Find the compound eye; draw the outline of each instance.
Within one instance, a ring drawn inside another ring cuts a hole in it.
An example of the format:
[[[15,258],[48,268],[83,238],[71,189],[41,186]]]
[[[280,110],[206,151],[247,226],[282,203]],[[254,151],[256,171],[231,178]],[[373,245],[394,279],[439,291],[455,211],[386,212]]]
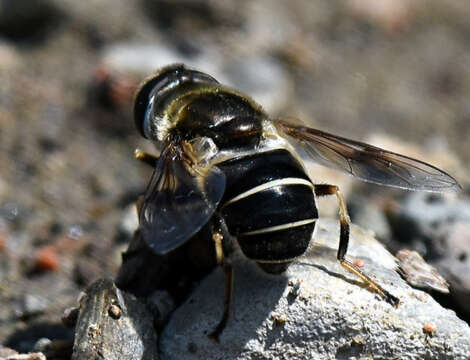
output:
[[[141,86],[136,95],[134,105],[134,119],[136,127],[140,133],[143,137],[148,138],[148,127],[150,124],[151,108],[153,103],[154,97],[154,90],[157,85],[162,79],[158,77],[154,77],[149,79]]]
[[[154,95],[150,97],[143,121],[142,126],[141,132],[142,132],[144,137],[148,139],[150,139],[150,126],[152,114],[153,105],[155,97],[155,95]]]
[[[134,118],[136,126],[142,136],[148,139],[151,134],[150,129],[152,125],[152,113],[161,112],[161,104],[164,97],[178,91],[180,85],[190,83],[218,83],[214,78],[204,73],[194,70],[186,68],[183,64],[175,64],[164,68],[152,77],[143,82],[136,94],[134,105]]]

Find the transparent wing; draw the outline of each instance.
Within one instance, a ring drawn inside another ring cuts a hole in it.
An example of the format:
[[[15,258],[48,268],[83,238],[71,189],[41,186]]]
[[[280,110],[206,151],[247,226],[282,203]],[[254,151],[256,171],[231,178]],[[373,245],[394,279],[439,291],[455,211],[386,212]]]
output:
[[[298,142],[312,160],[322,165],[348,173],[364,181],[405,189],[436,192],[451,191],[458,191],[462,189],[455,179],[443,171],[433,166],[409,157],[391,152],[360,142],[347,139],[311,128],[291,123],[285,120],[275,120],[274,124],[282,136],[293,138],[294,142]]]
[[[188,240],[208,222],[216,209],[223,195],[225,188],[225,175],[218,167],[198,168],[193,164],[188,166],[188,156],[184,152],[182,148],[176,145],[170,144],[162,152],[147,188],[139,214],[140,227],[144,239],[153,251],[160,254],[164,254],[180,246]]]

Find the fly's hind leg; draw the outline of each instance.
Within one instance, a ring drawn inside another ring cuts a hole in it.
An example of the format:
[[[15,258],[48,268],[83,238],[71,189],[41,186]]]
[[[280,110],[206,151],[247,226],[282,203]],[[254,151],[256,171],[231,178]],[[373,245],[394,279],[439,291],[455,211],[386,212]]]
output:
[[[214,330],[208,336],[212,339],[218,343],[219,341],[219,337],[225,328],[229,319],[231,302],[233,286],[233,278],[234,274],[232,265],[226,258],[224,254],[223,246],[224,234],[224,230],[218,229],[213,232],[212,238],[214,242],[216,255],[217,264],[222,266],[224,271],[225,277],[225,293],[224,308],[222,317],[220,321]]]
[[[314,186],[315,195],[319,196],[336,195],[339,203],[340,227],[340,240],[337,257],[343,267],[363,280],[372,290],[376,292],[384,299],[392,305],[396,307],[399,303],[399,299],[390,293],[365,274],[355,265],[347,260],[346,260],[345,256],[347,252],[349,240],[349,230],[350,220],[344,199],[339,189],[336,185],[320,184]]]

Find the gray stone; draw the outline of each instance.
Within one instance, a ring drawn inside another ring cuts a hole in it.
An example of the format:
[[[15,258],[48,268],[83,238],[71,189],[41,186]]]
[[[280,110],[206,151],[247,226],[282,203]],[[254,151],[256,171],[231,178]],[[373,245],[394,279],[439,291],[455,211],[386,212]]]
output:
[[[434,267],[425,262],[425,260],[415,251],[406,249],[402,249],[395,255],[399,261],[399,272],[411,286],[424,290],[436,291],[448,294],[449,292],[449,285],[445,279],[437,271]]]
[[[100,358],[109,359],[132,360],[136,359],[143,360],[151,360],[158,359],[157,348],[157,336],[153,328],[152,317],[144,304],[131,295],[118,289],[111,280],[99,279],[87,288],[86,295],[80,299],[80,312],[77,323],[76,328],[72,359],[76,360],[87,359],[96,359]]]
[[[470,229],[470,220],[464,221],[457,221],[451,224],[445,225],[436,230],[440,236],[437,237],[444,250],[444,256],[436,261],[435,265],[438,270],[448,281],[451,287],[453,298],[466,313],[470,315],[470,305],[469,301],[470,295],[470,244],[468,240],[468,236]]]
[[[5,358],[14,355],[18,354],[17,351],[14,350],[0,345],[0,358]]]
[[[136,209],[135,204],[131,204],[124,210],[122,218],[120,225],[120,229],[124,234],[128,236],[132,236],[135,231],[137,230],[139,223],[139,222]]]
[[[158,69],[169,64],[176,63],[184,63],[189,66],[197,68],[203,68],[209,73],[219,80],[220,76],[220,66],[221,60],[219,54],[209,47],[204,47],[204,51],[194,56],[188,56],[181,53],[169,44],[153,39],[150,43],[123,42],[114,44],[105,49],[101,58],[101,65],[113,74],[133,74],[146,77],[152,74]]]
[[[39,352],[39,353],[18,354],[14,354],[2,359],[9,360],[46,360],[46,356],[43,354]]]
[[[20,302],[18,303],[16,311],[16,315],[20,317],[26,317],[38,315],[45,312],[50,302],[47,298],[38,295],[30,294],[25,294],[22,298]]]
[[[218,80],[244,92],[260,104],[271,114],[275,114],[281,110],[285,105],[292,91],[293,86],[288,79],[288,75],[280,63],[273,58],[264,55],[252,56],[240,57],[226,65],[223,69],[221,76]]]
[[[470,244],[468,240],[468,234],[470,230],[470,201],[464,196],[446,196],[427,193],[413,192],[406,199],[399,213],[395,214],[395,220],[394,231],[403,241],[408,241],[410,247],[414,247],[423,254],[436,269],[448,282],[452,290],[450,296],[457,303],[461,309],[470,315],[470,304],[468,300],[470,295]]]
[[[453,221],[468,221],[470,218],[470,204],[466,198],[450,195],[446,196],[423,192],[412,192],[406,199],[403,205],[403,212],[405,216],[417,222],[422,226],[428,226],[433,223],[443,223]]]
[[[161,335],[161,359],[361,359],[365,358],[384,359],[470,359],[470,327],[457,318],[454,312],[444,309],[426,293],[412,288],[395,272],[396,259],[379,244],[370,233],[352,225],[348,259],[360,258],[364,263],[363,271],[375,278],[377,282],[401,300],[399,307],[394,308],[365,287],[336,261],[336,251],[339,235],[337,222],[332,220],[319,221],[312,245],[306,255],[291,265],[284,275],[269,275],[259,271],[257,265],[238,256],[234,259],[235,277],[232,312],[227,327],[220,337],[220,344],[215,343],[207,337],[219,321],[222,313],[224,297],[224,283],[223,272],[219,269],[212,273],[193,294],[188,301],[175,312]]]
[[[52,342],[50,339],[46,338],[40,338],[35,344],[33,350],[39,352],[45,352],[52,343]]]

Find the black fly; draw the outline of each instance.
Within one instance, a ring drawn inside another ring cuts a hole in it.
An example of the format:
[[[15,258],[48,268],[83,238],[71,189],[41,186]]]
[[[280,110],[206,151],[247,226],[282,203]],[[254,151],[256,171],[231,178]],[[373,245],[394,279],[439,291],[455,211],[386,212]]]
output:
[[[140,229],[144,240],[156,254],[166,254],[186,243],[208,223],[212,224],[212,235],[218,264],[224,265],[226,276],[226,298],[224,316],[212,335],[216,340],[227,323],[230,303],[233,270],[228,262],[224,261],[223,240],[225,236],[235,236],[245,256],[257,262],[266,272],[281,273],[295,259],[303,254],[309,246],[318,216],[315,197],[335,195],[339,201],[340,221],[340,237],[337,258],[345,268],[358,276],[391,305],[398,306],[399,300],[366,275],[355,265],[345,258],[348,246],[350,221],[344,199],[336,185],[314,184],[307,175],[303,160],[308,159],[349,174],[364,181],[405,189],[437,192],[458,191],[461,187],[451,176],[432,165],[360,142],[337,136],[283,119],[271,119],[260,106],[247,96],[222,84],[207,74],[176,64],[164,68],[145,81],[136,95],[134,111],[136,125],[143,136],[152,141],[160,152],[160,158],[138,151],[135,156],[155,168],[139,210]]]

